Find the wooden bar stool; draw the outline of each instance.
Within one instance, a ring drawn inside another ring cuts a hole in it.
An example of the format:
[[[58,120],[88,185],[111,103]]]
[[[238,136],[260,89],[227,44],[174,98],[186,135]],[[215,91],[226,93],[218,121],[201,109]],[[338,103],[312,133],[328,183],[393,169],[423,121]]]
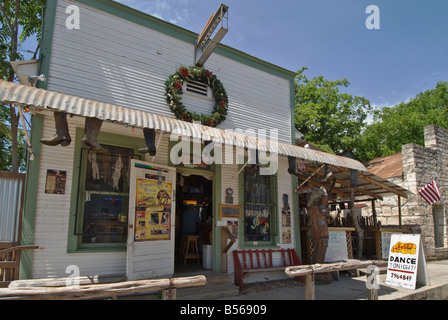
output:
[[[199,236],[191,235],[184,235],[185,239],[184,238],[185,243],[184,260],[184,267],[186,264],[187,259],[197,259],[199,265],[200,263],[200,257],[198,247],[198,242]]]

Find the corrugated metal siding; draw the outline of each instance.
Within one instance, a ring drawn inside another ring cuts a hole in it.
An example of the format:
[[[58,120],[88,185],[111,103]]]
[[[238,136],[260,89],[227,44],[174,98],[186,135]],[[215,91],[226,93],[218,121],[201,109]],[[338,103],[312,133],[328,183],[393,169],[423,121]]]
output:
[[[20,214],[22,195],[23,183],[25,175],[20,175],[20,176],[8,173],[4,173],[0,172],[0,242],[18,242],[19,238],[18,232],[19,228]]]
[[[170,75],[181,65],[194,65],[194,45],[144,27],[101,12],[84,5],[80,5],[82,21],[80,30],[68,30],[65,26],[66,15],[65,8],[72,2],[58,1],[48,85],[48,89],[88,98],[173,118],[173,115],[165,101],[164,84]],[[214,53],[206,64],[207,68],[214,72],[224,85],[229,97],[229,110],[227,119],[221,126],[222,128],[259,129],[278,128],[280,141],[288,143],[291,141],[291,123],[290,82],[286,80],[219,55]],[[190,97],[185,97],[186,106],[189,110],[202,112],[211,107],[204,101],[195,100],[192,104]]]

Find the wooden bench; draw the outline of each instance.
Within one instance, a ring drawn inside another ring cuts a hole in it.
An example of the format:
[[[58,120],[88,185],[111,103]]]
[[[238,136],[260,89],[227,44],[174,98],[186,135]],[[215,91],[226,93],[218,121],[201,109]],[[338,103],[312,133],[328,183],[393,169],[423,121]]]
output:
[[[32,245],[30,246],[18,246],[5,249],[0,249],[0,288],[6,287],[13,281],[19,279],[20,261],[21,252],[25,250],[32,250],[39,249],[39,246]]]
[[[234,283],[242,289],[244,285],[243,280],[245,274],[253,272],[285,271],[285,267],[302,265],[302,263],[294,249],[252,249],[250,250],[237,250],[233,251],[234,265]],[[280,252],[282,260],[281,265],[274,265],[273,255]]]

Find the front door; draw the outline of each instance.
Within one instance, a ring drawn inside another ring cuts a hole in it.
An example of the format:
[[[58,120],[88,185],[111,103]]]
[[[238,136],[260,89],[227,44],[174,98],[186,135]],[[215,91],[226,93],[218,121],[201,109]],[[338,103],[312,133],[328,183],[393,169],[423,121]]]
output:
[[[139,280],[165,276],[171,276],[174,272],[175,215],[175,203],[176,171],[172,168],[160,166],[132,159],[131,166],[128,231],[127,254],[127,280]]]

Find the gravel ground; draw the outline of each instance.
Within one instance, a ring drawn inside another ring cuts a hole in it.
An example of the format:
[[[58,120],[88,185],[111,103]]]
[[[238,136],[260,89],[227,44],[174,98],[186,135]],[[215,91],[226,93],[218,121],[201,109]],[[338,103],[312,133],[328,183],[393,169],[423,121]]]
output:
[[[301,286],[305,285],[301,282],[297,280],[291,279],[287,279],[283,280],[269,281],[263,282],[259,282],[244,284],[244,287],[240,294],[248,294],[258,292],[263,292],[272,290],[280,288],[290,287],[297,286]]]

